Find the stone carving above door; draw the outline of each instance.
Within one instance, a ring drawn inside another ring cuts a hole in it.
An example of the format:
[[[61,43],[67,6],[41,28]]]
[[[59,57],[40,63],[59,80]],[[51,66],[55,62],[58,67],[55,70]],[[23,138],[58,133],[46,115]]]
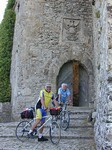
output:
[[[63,20],[62,35],[63,41],[79,41],[81,38],[80,39],[81,35],[81,21],[82,20],[78,19],[64,18]]]

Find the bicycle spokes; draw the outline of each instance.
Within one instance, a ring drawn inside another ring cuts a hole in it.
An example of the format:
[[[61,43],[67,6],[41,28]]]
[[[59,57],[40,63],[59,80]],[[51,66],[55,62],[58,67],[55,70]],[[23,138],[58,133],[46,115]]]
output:
[[[16,131],[16,136],[19,140],[23,142],[27,140],[28,138],[28,133],[31,127],[31,123],[30,125],[28,121],[23,121],[21,122],[17,125],[16,129],[15,133]]]
[[[67,111],[63,111],[61,114],[60,118],[60,122],[61,128],[65,130],[69,127],[70,117],[69,112]]]

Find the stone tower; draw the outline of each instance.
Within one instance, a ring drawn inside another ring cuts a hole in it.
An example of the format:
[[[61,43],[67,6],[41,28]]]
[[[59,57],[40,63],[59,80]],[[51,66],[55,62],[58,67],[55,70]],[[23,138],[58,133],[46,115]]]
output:
[[[12,55],[11,77],[12,93],[12,116],[15,120],[23,108],[34,105],[39,93],[40,89],[43,88],[46,82],[51,82],[52,86],[52,90],[56,93],[59,86],[64,82],[67,82],[72,94],[73,104],[75,106],[91,107],[95,112],[95,137],[98,150],[105,149],[106,147],[111,148],[112,144],[112,122],[112,92],[112,23],[112,4],[111,0],[41,0],[17,0],[15,5],[16,17],[14,40]]]

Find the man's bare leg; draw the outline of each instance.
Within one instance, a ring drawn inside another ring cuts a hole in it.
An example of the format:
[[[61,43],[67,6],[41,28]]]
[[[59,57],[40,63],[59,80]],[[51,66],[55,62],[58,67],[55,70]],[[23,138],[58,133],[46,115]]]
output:
[[[40,122],[40,119],[36,119],[34,123],[31,128],[32,130],[33,131],[37,126]]]
[[[38,141],[48,141],[48,139],[42,136],[44,135],[42,134],[44,129],[44,125],[39,131],[39,134]],[[45,123],[43,122],[40,124],[43,125]]]
[[[40,122],[40,119],[36,119],[31,128],[28,134],[30,135]]]

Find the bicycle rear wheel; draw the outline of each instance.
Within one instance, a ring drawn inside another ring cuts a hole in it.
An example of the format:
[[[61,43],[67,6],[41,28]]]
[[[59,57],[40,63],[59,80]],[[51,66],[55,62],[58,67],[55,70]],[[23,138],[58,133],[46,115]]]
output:
[[[66,111],[62,111],[60,115],[60,124],[62,129],[66,130],[69,126],[70,121],[70,117],[69,112],[65,110]]]
[[[49,133],[50,135],[50,139],[53,144],[58,144],[60,140],[61,133],[59,124],[58,123],[54,121],[54,123],[53,121],[50,127]]]
[[[22,141],[23,142],[27,140],[28,138],[28,133],[31,127],[31,124],[27,121],[22,121],[17,125],[15,133],[18,140]]]

